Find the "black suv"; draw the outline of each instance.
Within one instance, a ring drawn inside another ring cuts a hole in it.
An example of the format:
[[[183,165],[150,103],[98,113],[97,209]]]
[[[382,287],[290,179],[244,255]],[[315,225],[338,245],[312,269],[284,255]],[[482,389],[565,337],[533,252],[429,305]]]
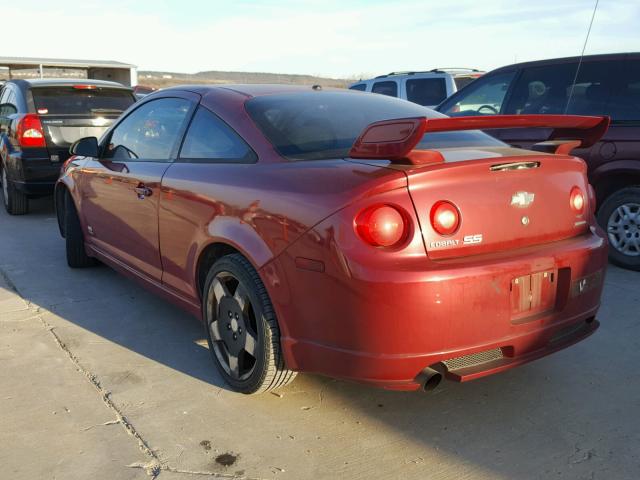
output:
[[[136,101],[133,90],[114,82],[91,80],[63,80],[42,79],[38,80],[10,80],[0,86],[0,178],[3,201],[7,212],[14,215],[26,214],[28,210],[28,198],[52,194],[62,164],[69,156],[69,146],[80,138],[88,136],[100,137],[119,115]]]
[[[626,268],[640,270],[640,53],[619,54],[584,56],[581,62],[579,57],[555,59],[516,64],[497,69],[476,80],[441,103],[436,110],[451,116],[514,114],[553,114],[610,115],[612,123],[606,135],[591,148],[576,149],[574,153],[587,162],[590,182],[596,191],[598,208],[597,217],[600,224],[608,233],[611,261]],[[508,129],[488,132],[503,141],[524,148],[548,139],[551,130],[531,129]]]

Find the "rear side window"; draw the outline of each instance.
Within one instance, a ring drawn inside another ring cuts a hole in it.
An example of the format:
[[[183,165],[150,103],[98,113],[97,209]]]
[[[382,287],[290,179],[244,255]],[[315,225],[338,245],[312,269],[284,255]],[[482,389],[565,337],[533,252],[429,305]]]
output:
[[[494,115],[500,113],[507,92],[515,75],[515,71],[511,71],[483,77],[483,78],[471,84],[462,91],[446,100],[438,109],[442,113],[452,116],[473,115]]]
[[[446,83],[444,78],[424,78],[422,79],[411,79],[406,81],[407,99],[412,102],[425,106],[435,106],[442,102],[447,96]]]
[[[0,115],[6,116],[14,114],[18,112],[18,109],[16,103],[16,95],[14,91],[10,87],[5,87],[0,98]]]
[[[373,122],[393,119],[425,116],[431,118],[444,117],[439,113],[411,102],[379,95],[363,95],[345,92],[323,92],[271,95],[254,98],[246,102],[246,108],[250,116],[281,155],[294,160],[318,160],[342,158],[348,157],[351,147],[364,128]],[[432,133],[425,136],[417,148],[421,149],[472,146],[504,146],[503,143],[481,132],[471,131],[467,132],[452,132]]]
[[[361,84],[357,84],[350,87],[348,89],[360,91],[365,91],[366,89],[366,84],[362,83]]]
[[[236,132],[213,113],[203,107],[199,107],[192,121],[183,143],[180,154],[181,161],[192,162],[235,162],[242,163],[255,162],[257,158],[255,154]]]
[[[578,71],[578,63],[554,64],[525,69],[516,84],[506,113],[517,114],[554,114],[603,115],[609,113],[609,103],[617,76],[617,62],[605,61],[607,62],[584,62]]]
[[[383,81],[374,83],[371,92],[389,96],[394,97],[398,97],[398,87],[397,82],[393,81]]]
[[[31,89],[37,114],[46,115],[88,115],[111,114],[120,114],[136,101],[131,92],[121,89],[106,88],[88,89],[81,89],[70,86],[68,87],[43,87]]]

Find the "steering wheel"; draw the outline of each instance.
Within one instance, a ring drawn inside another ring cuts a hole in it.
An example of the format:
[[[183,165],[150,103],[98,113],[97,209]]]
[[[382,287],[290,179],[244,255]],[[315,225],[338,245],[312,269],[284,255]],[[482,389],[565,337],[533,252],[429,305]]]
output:
[[[498,114],[498,110],[494,107],[490,105],[486,104],[481,106],[477,109],[477,113],[481,113],[481,110],[485,109],[490,110],[491,114]]]

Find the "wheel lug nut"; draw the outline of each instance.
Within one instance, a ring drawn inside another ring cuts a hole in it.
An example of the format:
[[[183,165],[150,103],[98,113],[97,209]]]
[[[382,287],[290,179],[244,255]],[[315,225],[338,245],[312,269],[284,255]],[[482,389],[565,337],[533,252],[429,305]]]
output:
[[[228,314],[229,318],[233,318],[231,317],[233,316],[231,311],[228,311]]]
[[[236,340],[237,340],[237,334],[234,333],[233,335],[233,339]]]
[[[242,334],[242,328],[240,326],[239,330],[239,333]]]
[[[227,329],[230,330],[231,330],[231,325],[229,322],[227,325]]]
[[[239,319],[239,316],[236,312],[235,317],[236,320]]]

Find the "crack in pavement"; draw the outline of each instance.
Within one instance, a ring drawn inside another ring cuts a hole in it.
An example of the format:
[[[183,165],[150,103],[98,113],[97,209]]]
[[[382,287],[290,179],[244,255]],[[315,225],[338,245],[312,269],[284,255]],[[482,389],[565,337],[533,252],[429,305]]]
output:
[[[192,470],[179,469],[163,464],[160,465],[158,474],[165,472],[198,476],[207,476],[215,478],[219,478],[235,480],[267,480],[263,478],[239,476],[234,474],[229,474],[217,472],[212,472]],[[148,469],[150,464],[134,463],[126,466],[130,468]]]
[[[101,425],[121,424],[128,434],[136,439],[139,449],[151,459],[147,464],[137,463],[126,466],[132,468],[142,468],[154,480],[164,471],[175,473],[239,480],[264,480],[259,478],[252,478],[216,472],[183,470],[172,467],[163,462],[154,450],[121,411],[111,398],[111,393],[102,386],[97,376],[84,367],[78,358],[66,345],[55,331],[55,327],[47,322],[43,317],[42,312],[54,313],[30,301],[21,294],[19,290],[6,273],[0,267],[0,276],[12,290],[26,302],[28,307],[34,314],[31,319],[37,318],[47,331],[51,334],[59,348],[64,352],[75,367],[92,385],[99,394],[105,406],[113,412],[117,419],[107,422]],[[95,427],[95,425],[89,427],[85,430]]]

